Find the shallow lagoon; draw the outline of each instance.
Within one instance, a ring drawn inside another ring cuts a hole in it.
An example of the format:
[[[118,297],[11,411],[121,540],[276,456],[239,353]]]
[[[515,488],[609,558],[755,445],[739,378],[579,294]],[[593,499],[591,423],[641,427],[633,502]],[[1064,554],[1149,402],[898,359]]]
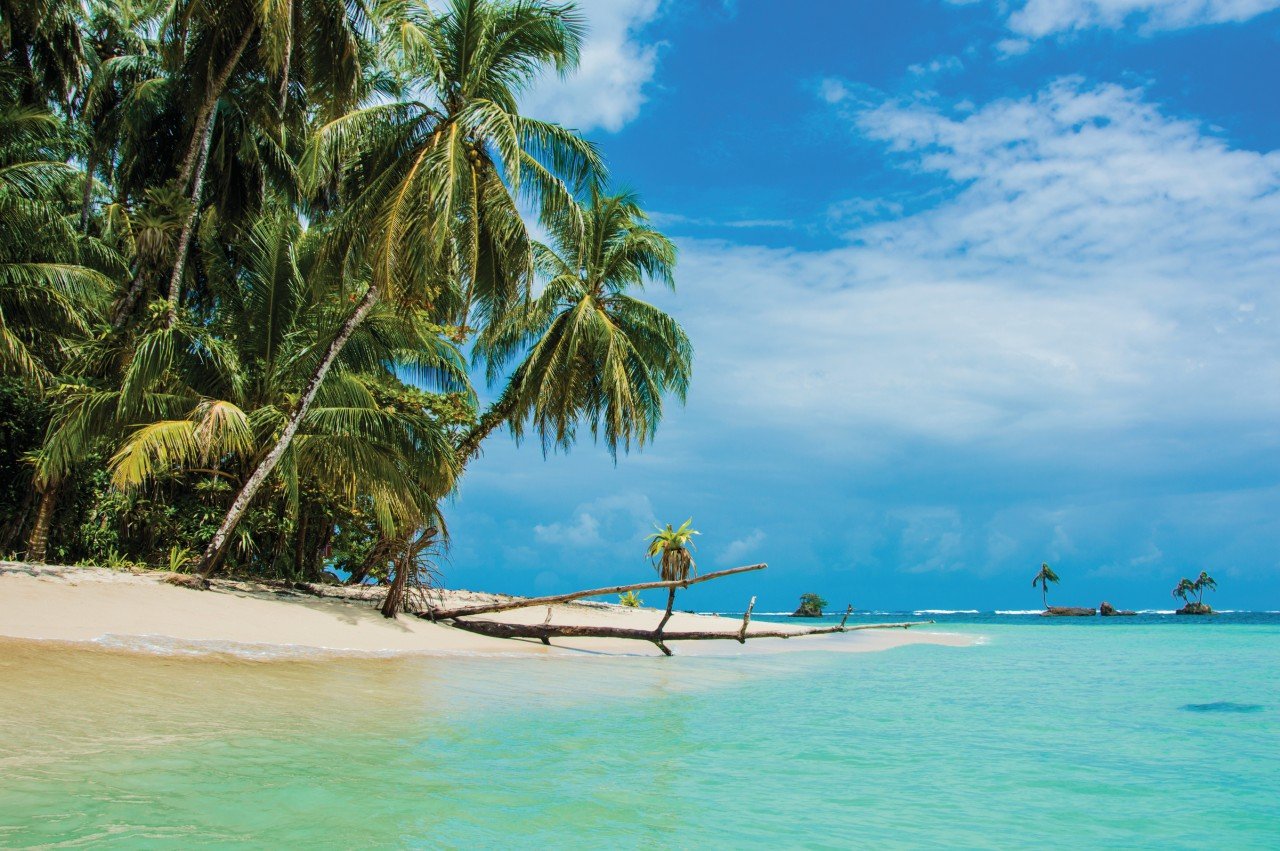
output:
[[[354,847],[849,846],[1039,847],[1105,843],[1122,846],[1272,848],[1280,845],[1280,617],[1230,617],[1203,621],[1154,617],[1074,623],[945,615],[944,629],[980,638],[972,647],[913,646],[867,655],[810,651],[713,657],[381,658],[265,662],[227,657],[155,656],[12,642],[0,647],[0,847],[59,844],[135,847],[266,846]],[[1203,710],[1228,703],[1248,711]]]

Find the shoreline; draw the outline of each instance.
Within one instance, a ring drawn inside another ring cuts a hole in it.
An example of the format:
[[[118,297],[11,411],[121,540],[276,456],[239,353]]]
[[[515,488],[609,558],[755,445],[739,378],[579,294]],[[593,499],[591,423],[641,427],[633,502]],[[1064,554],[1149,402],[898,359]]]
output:
[[[661,653],[649,643],[606,638],[574,638],[542,642],[488,637],[406,615],[393,620],[383,618],[374,605],[384,592],[382,588],[315,585],[304,591],[263,583],[218,579],[210,590],[198,591],[166,584],[167,572],[130,572],[101,568],[0,562],[0,640],[65,643],[117,651],[186,656],[217,654],[253,659],[313,659],[327,656],[368,657],[406,655],[480,657],[605,655],[618,656],[653,656]],[[873,631],[792,641],[764,638],[741,645],[735,642],[681,642],[678,655],[715,656],[811,650],[867,652],[920,643],[966,646],[974,643],[970,636],[914,630]],[[601,602],[574,602],[550,606],[553,623],[652,628],[662,615],[661,609],[624,607]],[[668,629],[737,632],[742,625],[739,619],[676,612]],[[430,592],[452,606],[509,598],[509,596],[466,591],[442,590]],[[541,623],[548,615],[547,606],[488,615],[484,618],[513,623]],[[775,623],[753,622],[748,633],[765,629],[800,630]]]

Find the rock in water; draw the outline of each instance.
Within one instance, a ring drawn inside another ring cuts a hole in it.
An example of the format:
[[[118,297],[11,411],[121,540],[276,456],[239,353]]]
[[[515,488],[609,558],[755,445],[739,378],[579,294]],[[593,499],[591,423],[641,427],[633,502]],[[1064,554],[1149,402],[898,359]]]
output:
[[[1129,610],[1117,610],[1108,601],[1103,601],[1100,605],[1099,610],[1099,614],[1104,617],[1117,616],[1135,616],[1136,612]]]
[[[1214,613],[1209,604],[1188,602],[1185,606],[1176,611],[1176,615],[1209,615]]]
[[[1052,617],[1078,617],[1093,616],[1097,614],[1096,610],[1091,608],[1050,606],[1040,615]]]

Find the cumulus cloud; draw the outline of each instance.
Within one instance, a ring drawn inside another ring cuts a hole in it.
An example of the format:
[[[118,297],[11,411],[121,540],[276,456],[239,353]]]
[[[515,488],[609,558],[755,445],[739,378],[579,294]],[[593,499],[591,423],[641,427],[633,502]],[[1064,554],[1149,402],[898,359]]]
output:
[[[1184,118],[1167,115],[1136,90],[1067,79],[1031,96],[956,111],[937,107],[934,99],[854,108],[847,115],[856,133],[893,151],[903,167],[937,177],[946,200],[930,209],[850,229],[848,247],[813,252],[686,240],[682,261],[683,315],[699,348],[698,396],[731,421],[788,432],[812,453],[873,453],[913,440],[998,449],[1005,456],[1074,456],[1096,463],[1133,464],[1143,452],[1167,452],[1171,441],[1204,441],[1194,452],[1218,446],[1227,432],[1269,447],[1280,410],[1280,338],[1275,334],[1280,247],[1280,153],[1242,150]]]
[[[744,561],[746,559],[754,557],[768,536],[762,529],[755,529],[749,534],[742,538],[734,540],[725,547],[717,558],[717,563],[721,565],[727,565]]]
[[[589,26],[578,70],[566,80],[550,76],[541,81],[524,99],[522,106],[530,114],[583,131],[602,129],[612,132],[620,129],[636,117],[647,98],[646,89],[656,73],[658,62],[658,45],[644,41],[643,29],[660,14],[662,0],[582,0],[579,4]]]
[[[1280,7],[1280,0],[1024,0],[1015,4],[1007,19],[1007,25],[1012,32],[1024,38],[1035,39],[1089,29],[1117,29],[1132,27],[1141,32],[1150,33],[1214,24],[1242,22]],[[1013,40],[1007,44],[1016,49],[1005,52],[1021,52],[1025,43]]]
[[[569,520],[535,525],[534,536],[539,543],[575,549],[587,549],[616,546],[622,544],[638,551],[643,535],[650,531],[653,525],[654,511],[648,498],[642,494],[622,493],[601,498],[579,506]]]

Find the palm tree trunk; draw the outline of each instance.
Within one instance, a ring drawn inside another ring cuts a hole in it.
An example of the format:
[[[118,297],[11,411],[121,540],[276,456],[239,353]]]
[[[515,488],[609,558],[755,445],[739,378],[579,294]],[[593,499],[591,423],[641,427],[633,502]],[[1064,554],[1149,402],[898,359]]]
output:
[[[257,27],[251,26],[246,29],[234,51],[213,82],[200,110],[190,146],[179,175],[179,185],[185,188],[190,179],[191,188],[189,197],[191,208],[180,235],[168,290],[169,310],[167,322],[170,327],[177,321],[178,306],[186,260],[203,193],[203,180],[215,125],[215,110],[229,79]]]
[[[145,277],[140,270],[132,280],[124,298],[118,306],[112,320],[113,330],[117,331],[124,327],[132,315],[146,283]]]
[[[249,505],[290,445],[331,367],[347,342],[378,300],[379,292],[377,285],[370,285],[356,309],[342,325],[337,335],[330,343],[322,359],[305,388],[276,443],[253,471],[238,494],[220,527],[211,540],[202,558],[200,573],[207,578],[215,572],[225,554],[232,533],[242,518]]]
[[[191,209],[184,223],[177,246],[174,267],[170,278],[168,290],[168,309],[167,324],[170,328],[177,322],[182,280],[185,270],[185,265],[202,197],[203,179],[213,135],[214,122],[210,121],[206,124],[190,197]]]
[[[672,614],[676,593],[676,587],[669,588],[668,600],[664,614],[654,633],[654,642],[659,649],[667,656],[672,656],[671,651],[666,646],[663,641],[664,629]]]
[[[91,144],[87,153],[84,184],[82,190],[82,202],[80,216],[80,229],[83,234],[87,234],[89,229],[89,221],[92,201],[93,175],[96,157],[96,147]]]
[[[291,64],[293,48],[293,28],[294,4],[290,2],[290,7],[288,11],[286,28],[283,65],[281,71],[281,78],[278,96],[278,112],[282,123],[288,101],[288,95],[291,73]]]
[[[50,482],[45,488],[41,496],[34,525],[30,535],[28,545],[27,560],[36,564],[42,564],[46,562],[48,545],[53,516],[57,505],[58,485]]]
[[[13,545],[20,535],[22,531],[26,526],[28,517],[39,496],[39,492],[34,485],[27,488],[22,502],[17,511],[5,525],[3,534],[0,534],[0,552],[7,553],[11,551]]]
[[[231,55],[213,80],[198,113],[191,140],[178,176],[179,188],[186,188],[194,170],[199,153],[200,141],[207,131],[206,124],[213,124],[213,115],[217,103],[256,30],[256,24],[246,28]]]
[[[1042,583],[1042,604],[1047,611],[1047,583]]]
[[[415,563],[408,553],[407,541],[396,540],[398,544],[403,544],[403,550],[394,561],[395,575],[391,585],[380,609],[381,614],[386,618],[394,619],[401,609],[410,572],[415,567]]]
[[[300,513],[294,540],[294,556],[293,575],[296,579],[302,577],[304,566],[306,540],[309,528],[309,512],[304,505]]]
[[[457,445],[457,459],[460,467],[465,467],[477,454],[481,443],[497,428],[507,422],[515,411],[519,400],[519,391],[520,375],[518,371],[510,380],[502,395],[484,412],[476,423],[462,436]]]

